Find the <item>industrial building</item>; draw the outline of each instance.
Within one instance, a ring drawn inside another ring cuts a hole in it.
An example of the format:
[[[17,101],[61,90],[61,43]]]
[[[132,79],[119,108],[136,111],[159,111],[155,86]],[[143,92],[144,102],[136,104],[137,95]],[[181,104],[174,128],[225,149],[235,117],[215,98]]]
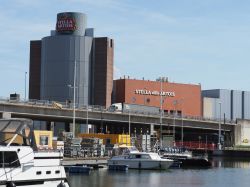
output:
[[[215,89],[211,90],[203,90],[202,92],[203,104],[203,116],[206,118],[216,119],[227,120],[246,119],[250,119],[250,92],[248,91],[231,90],[223,89]]]
[[[72,12],[57,13],[56,29],[51,31],[51,35],[45,37],[40,40],[35,40],[30,42],[30,64],[29,99],[34,99],[56,101],[70,103],[72,103],[75,95],[75,102],[78,106],[89,105],[99,105],[107,107],[111,105],[111,98],[113,83],[113,57],[114,41],[106,37],[102,37],[94,38],[94,28],[87,28],[87,18],[85,14]]]
[[[169,82],[167,78],[162,78],[155,81],[145,80],[139,80],[127,78],[122,78],[114,81],[113,96],[113,103],[124,103],[133,104],[144,105],[148,106],[161,107],[161,98],[162,100],[162,108],[165,114],[176,114],[180,116],[185,116],[202,117],[201,89],[201,84],[185,84]]]

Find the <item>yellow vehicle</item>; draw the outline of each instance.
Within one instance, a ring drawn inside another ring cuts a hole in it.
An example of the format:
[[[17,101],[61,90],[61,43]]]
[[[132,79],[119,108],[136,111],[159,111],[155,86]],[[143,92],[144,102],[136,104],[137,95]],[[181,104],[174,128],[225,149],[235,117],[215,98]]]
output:
[[[130,135],[122,134],[98,134],[92,133],[94,134],[79,134],[78,137],[83,138],[98,138],[103,140],[103,144],[105,145],[110,144],[116,144],[120,145],[124,144],[129,146],[130,144],[131,146]]]

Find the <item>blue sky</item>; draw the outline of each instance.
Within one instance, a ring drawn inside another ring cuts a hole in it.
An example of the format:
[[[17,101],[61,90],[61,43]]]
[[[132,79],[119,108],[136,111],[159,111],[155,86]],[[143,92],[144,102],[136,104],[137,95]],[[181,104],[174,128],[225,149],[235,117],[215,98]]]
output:
[[[218,88],[242,90],[250,90],[250,80],[249,76],[250,64],[250,1],[244,0],[238,1],[230,0],[127,0],[1,0],[0,11],[0,97],[8,97],[10,93],[18,92],[24,98],[25,76],[25,71],[29,72],[29,41],[39,39],[49,35],[51,30],[55,28],[57,12],[74,11],[86,13],[88,17],[88,27],[95,27],[95,36],[107,36],[115,40],[115,79],[125,75],[133,78],[154,80],[160,76],[167,76],[171,82],[202,84],[202,89],[214,89]]]

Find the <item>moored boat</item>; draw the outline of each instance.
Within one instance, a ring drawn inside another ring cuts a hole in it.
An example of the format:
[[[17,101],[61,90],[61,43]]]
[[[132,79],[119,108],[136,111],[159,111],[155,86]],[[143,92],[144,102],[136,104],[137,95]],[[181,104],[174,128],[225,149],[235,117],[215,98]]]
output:
[[[108,160],[108,165],[128,165],[128,168],[131,169],[149,169],[164,170],[169,168],[173,162],[173,160],[167,159],[162,159],[157,153],[137,152],[132,152],[127,155],[115,156]]]
[[[210,161],[209,161],[207,156],[205,155],[200,155],[194,156],[192,153],[192,152],[182,148],[165,148],[163,152],[162,150],[162,158],[165,158],[174,160],[174,163],[177,164],[178,162],[179,166],[177,167],[182,168],[197,167],[195,168],[211,167],[212,165]]]
[[[0,140],[1,138],[0,147],[0,182],[1,186],[13,186],[46,187],[69,187],[67,180],[63,165],[61,167],[61,162],[63,154],[61,152],[47,151],[34,151],[32,147],[32,133],[31,129],[32,125],[32,121],[24,119],[10,119],[6,120],[0,120]]]

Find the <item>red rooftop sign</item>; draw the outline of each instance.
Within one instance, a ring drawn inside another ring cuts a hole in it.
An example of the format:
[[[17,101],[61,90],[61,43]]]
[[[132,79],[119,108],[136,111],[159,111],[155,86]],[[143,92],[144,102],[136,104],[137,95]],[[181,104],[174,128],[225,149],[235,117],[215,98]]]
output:
[[[70,17],[62,17],[57,20],[56,29],[58,32],[69,31],[75,31],[76,29],[76,23],[74,18]]]

